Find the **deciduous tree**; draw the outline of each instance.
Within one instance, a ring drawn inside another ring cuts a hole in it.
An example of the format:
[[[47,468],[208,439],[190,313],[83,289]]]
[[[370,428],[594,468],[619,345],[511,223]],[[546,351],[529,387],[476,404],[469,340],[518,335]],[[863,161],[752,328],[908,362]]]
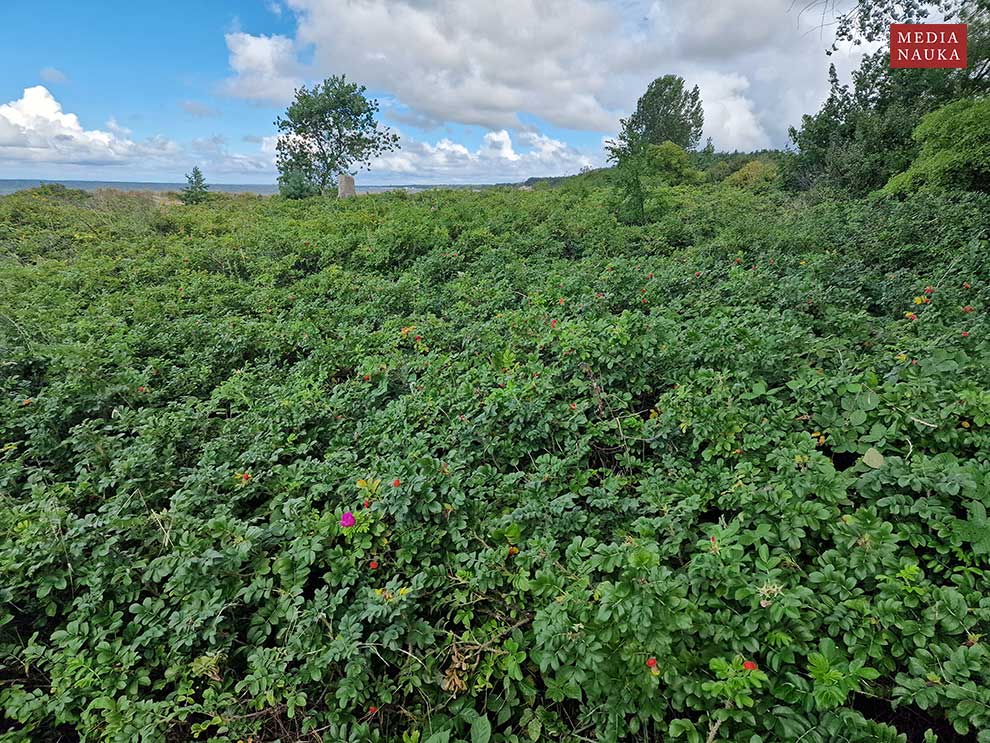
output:
[[[696,148],[700,140],[704,118],[698,85],[688,91],[682,78],[675,75],[665,75],[653,81],[639,100],[635,112],[627,119],[621,120],[622,129],[617,140],[607,142],[606,149],[611,161],[619,161],[645,145],[659,145],[668,141],[688,150]]]
[[[280,173],[280,185],[290,182],[295,183],[302,177],[321,193],[336,187],[336,179],[339,174],[366,167],[375,156],[398,147],[398,136],[375,120],[379,110],[378,102],[365,96],[366,87],[345,81],[345,76],[333,76],[309,89],[303,85],[295,91],[295,97],[286,112],[274,122],[279,132],[276,163]]]

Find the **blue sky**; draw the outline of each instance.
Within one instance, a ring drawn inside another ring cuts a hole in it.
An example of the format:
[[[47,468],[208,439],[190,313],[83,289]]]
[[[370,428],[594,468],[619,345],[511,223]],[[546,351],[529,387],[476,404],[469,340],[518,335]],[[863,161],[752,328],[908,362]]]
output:
[[[805,33],[788,0],[728,3],[723,0],[412,0],[240,0],[234,3],[173,0],[168,3],[4,0],[0,20],[0,178],[55,178],[176,181],[196,163],[213,182],[258,183],[273,182],[274,119],[290,99],[293,86],[343,72],[381,101],[382,121],[400,133],[403,149],[376,162],[358,181],[367,184],[422,182],[492,182],[566,173],[603,162],[602,146],[652,78],[672,71],[701,86],[708,135],[724,150],[785,145],[787,126],[818,105],[827,91],[823,50],[829,39]],[[839,63],[849,68],[857,61],[851,54]]]
[[[167,132],[172,136],[189,138],[214,134],[217,127],[182,112],[178,103],[193,98],[224,112],[223,129],[234,135],[268,132],[273,117],[269,111],[236,99],[217,97],[214,84],[227,72],[228,56],[223,34],[243,24],[276,32],[292,32],[291,19],[274,16],[259,2],[230,3],[175,0],[165,3],[115,1],[43,0],[44,12],[39,12],[39,2],[9,1],[0,12],[0,45],[5,71],[2,93],[5,101],[17,97],[25,85],[46,84],[57,96],[64,109],[95,125],[102,125],[110,115],[142,137]],[[45,67],[61,70],[69,79],[64,83],[49,83],[38,76]]]

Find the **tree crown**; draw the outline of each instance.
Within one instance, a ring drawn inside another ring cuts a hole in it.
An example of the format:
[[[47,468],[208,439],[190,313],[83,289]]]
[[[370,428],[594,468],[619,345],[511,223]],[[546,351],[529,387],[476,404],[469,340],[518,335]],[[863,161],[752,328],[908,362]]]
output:
[[[618,161],[644,145],[659,145],[669,141],[685,149],[694,149],[700,141],[704,120],[698,85],[688,90],[683,79],[675,75],[665,75],[652,81],[646,91],[638,100],[636,110],[628,119],[621,120],[622,129],[617,141],[607,142],[606,149],[610,160]]]
[[[179,195],[180,201],[185,204],[194,204],[203,202],[207,197],[209,187],[199,167],[195,165],[190,173],[186,174],[187,186],[181,190]]]
[[[347,82],[345,76],[332,76],[310,89],[305,86],[298,87],[293,101],[275,123],[279,133],[276,163],[281,174],[292,172],[301,173],[322,192],[335,185],[337,175],[367,166],[370,160],[382,153],[398,148],[398,136],[378,124],[376,118],[379,108],[377,101],[365,97],[365,86]]]

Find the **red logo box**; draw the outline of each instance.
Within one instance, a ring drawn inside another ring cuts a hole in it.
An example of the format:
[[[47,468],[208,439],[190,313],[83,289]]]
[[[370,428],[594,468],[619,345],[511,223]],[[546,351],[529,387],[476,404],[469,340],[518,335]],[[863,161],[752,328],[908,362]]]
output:
[[[967,64],[967,24],[892,24],[890,39],[890,68],[965,68]]]

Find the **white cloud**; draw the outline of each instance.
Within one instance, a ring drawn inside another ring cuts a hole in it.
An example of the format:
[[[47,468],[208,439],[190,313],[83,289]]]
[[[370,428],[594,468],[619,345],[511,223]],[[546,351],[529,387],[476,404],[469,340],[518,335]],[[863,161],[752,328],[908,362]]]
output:
[[[175,144],[165,139],[153,138],[138,142],[131,140],[118,126],[116,131],[85,130],[75,114],[63,112],[60,104],[43,85],[25,89],[21,99],[0,105],[0,159],[25,162],[104,164],[123,163],[136,159],[166,157],[178,150]],[[111,128],[115,127],[115,121],[111,119]]]
[[[115,117],[111,115],[106,124],[108,129],[113,133],[121,137],[128,137],[133,133],[131,129],[119,124]]]
[[[603,35],[610,44],[621,44],[621,18],[602,0],[500,0],[499,4],[449,0],[287,0],[287,4],[297,15],[296,49],[313,46],[313,63],[305,72],[314,79],[341,72],[373,89],[394,93],[405,106],[427,119],[475,124],[494,129],[519,127],[518,111],[529,111],[558,126],[583,129],[606,129],[613,125],[617,115],[602,106],[598,96],[609,83],[599,63]],[[287,38],[228,34],[235,77],[228,83],[229,92],[254,100],[287,100],[298,75],[291,42]],[[245,62],[241,49],[253,45],[271,48],[275,38],[282,40],[263,61]]]
[[[136,140],[129,129],[121,126],[113,116],[106,122],[106,130],[85,128],[75,114],[63,111],[61,105],[43,85],[25,89],[20,99],[0,105],[0,171],[11,177],[24,177],[31,172],[47,176],[52,167],[82,177],[96,177],[92,167],[130,179],[137,170],[175,175],[197,163],[220,175],[261,174],[266,181],[273,175],[273,138],[264,138],[258,153],[244,154],[229,151],[225,138],[218,136],[194,140],[185,147],[165,137],[157,136]]]
[[[192,140],[189,144],[189,157],[203,168],[207,172],[224,176],[247,176],[254,180],[267,178],[274,179],[274,146],[269,147],[268,141],[276,138],[263,138],[258,152],[247,154],[234,152],[229,149],[227,141],[223,135],[217,135]]]
[[[516,182],[532,176],[546,176],[576,173],[584,166],[602,164],[599,160],[581,152],[561,141],[536,133],[524,133],[517,137],[522,148],[517,150],[510,133],[506,129],[487,133],[478,149],[473,151],[461,144],[444,137],[433,144],[402,137],[402,149],[381,156],[371,163],[371,175],[365,176],[370,182],[395,184],[424,183],[450,183]]]
[[[786,144],[786,126],[798,123],[801,114],[815,109],[827,93],[825,48],[830,42],[829,29],[819,32],[820,17],[800,14],[793,0],[755,0],[745,3],[710,0],[506,0],[494,3],[477,0],[284,0],[284,7],[296,15],[297,29],[294,38],[229,34],[232,75],[226,86],[229,93],[253,100],[286,102],[300,79],[314,80],[340,73],[385,95],[383,111],[394,122],[427,130],[451,122],[517,132],[525,130],[518,114],[525,112],[557,127],[613,134],[652,79],[666,73],[682,74],[690,85],[701,83],[708,133],[725,149]],[[311,62],[303,66],[296,55],[301,49],[311,53]]]
[[[508,0],[268,0],[270,13],[295,17],[296,31],[291,35],[254,35],[237,30],[225,35],[231,74],[221,85],[222,92],[261,104],[285,105],[298,85],[340,73],[369,87],[381,100],[383,117],[394,126],[437,133],[428,139],[403,135],[401,150],[381,156],[361,180],[372,183],[512,181],[534,175],[560,175],[603,162],[603,152],[582,152],[567,143],[570,129],[595,132],[594,141],[614,136],[620,116],[627,116],[651,79],[669,73],[682,75],[690,86],[699,84],[705,112],[705,132],[720,149],[748,149],[787,144],[786,126],[799,124],[801,114],[816,110],[827,93],[827,64],[833,60],[844,72],[857,65],[861,50],[828,58],[823,54],[832,37],[817,32],[818,17],[799,19],[800,4],[780,0]],[[73,114],[64,112],[46,87],[28,88],[20,100],[0,106],[0,168],[13,169],[16,163],[98,164],[123,170],[140,165],[145,172],[173,173],[200,163],[206,172],[274,179],[274,136],[245,137],[232,146],[225,138],[206,136],[181,145],[163,137],[138,140],[111,117],[102,130],[85,128]],[[481,142],[468,146],[455,140],[453,123],[481,127]],[[189,115],[201,118],[219,115],[217,109],[193,99],[176,104]],[[62,72],[50,67],[39,73],[51,81],[67,79]]]
[[[53,67],[44,67],[39,72],[39,77],[44,81],[51,84],[59,84],[68,82],[68,79],[67,75],[58,69]]]
[[[224,91],[231,95],[250,100],[271,103],[284,103],[291,98],[293,89],[301,82],[300,66],[296,58],[295,46],[292,40],[282,35],[254,36],[241,32],[227,33],[225,38],[229,53],[230,66],[236,75],[225,82]]]
[[[439,184],[516,182],[532,176],[544,176],[577,173],[583,166],[603,164],[601,158],[581,152],[566,143],[536,132],[525,132],[518,134],[515,141],[508,130],[499,130],[485,135],[475,150],[445,137],[433,142],[417,140],[398,131],[401,147],[395,151],[384,153],[370,162],[370,171],[363,171],[358,176],[359,184]],[[189,147],[200,157],[211,158],[219,164],[214,169],[218,172],[227,172],[231,168],[239,168],[241,172],[269,172],[273,180],[276,175],[274,165],[278,135],[264,136],[248,135],[242,140],[258,146],[258,152],[250,157],[227,153],[226,140],[220,136],[194,140]]]
[[[761,123],[755,109],[755,103],[746,96],[750,84],[747,78],[738,74],[706,73],[697,73],[695,79],[702,91],[703,105],[705,116],[704,137],[710,137],[723,150],[749,151],[770,147],[771,139]]]
[[[654,17],[654,37],[663,38],[674,56],[696,60],[709,60],[715,63],[747,53],[764,51],[781,45],[787,39],[782,32],[793,26],[798,16],[786,13],[793,0],[748,0],[744,3],[721,0],[693,0],[689,3],[683,2],[670,3],[665,13],[656,13]]]
[[[261,151],[271,157],[273,162],[276,151],[276,146],[278,138],[278,135],[272,135],[268,136],[261,137]]]
[[[514,150],[509,132],[505,130],[501,130],[497,132],[488,132],[484,137],[484,142],[481,151],[491,158],[497,160],[499,159],[511,162],[519,161],[520,157]]]
[[[852,52],[849,48],[830,58],[823,52],[832,42],[831,27],[822,27],[821,13],[801,13],[806,4],[789,0],[751,0],[745,3],[720,0],[676,0],[652,5],[649,34],[660,51],[657,60],[701,89],[706,124],[705,132],[721,150],[787,145],[787,126],[799,124],[801,115],[816,110],[828,93],[827,68],[830,60],[846,71],[858,65],[863,48]]]

